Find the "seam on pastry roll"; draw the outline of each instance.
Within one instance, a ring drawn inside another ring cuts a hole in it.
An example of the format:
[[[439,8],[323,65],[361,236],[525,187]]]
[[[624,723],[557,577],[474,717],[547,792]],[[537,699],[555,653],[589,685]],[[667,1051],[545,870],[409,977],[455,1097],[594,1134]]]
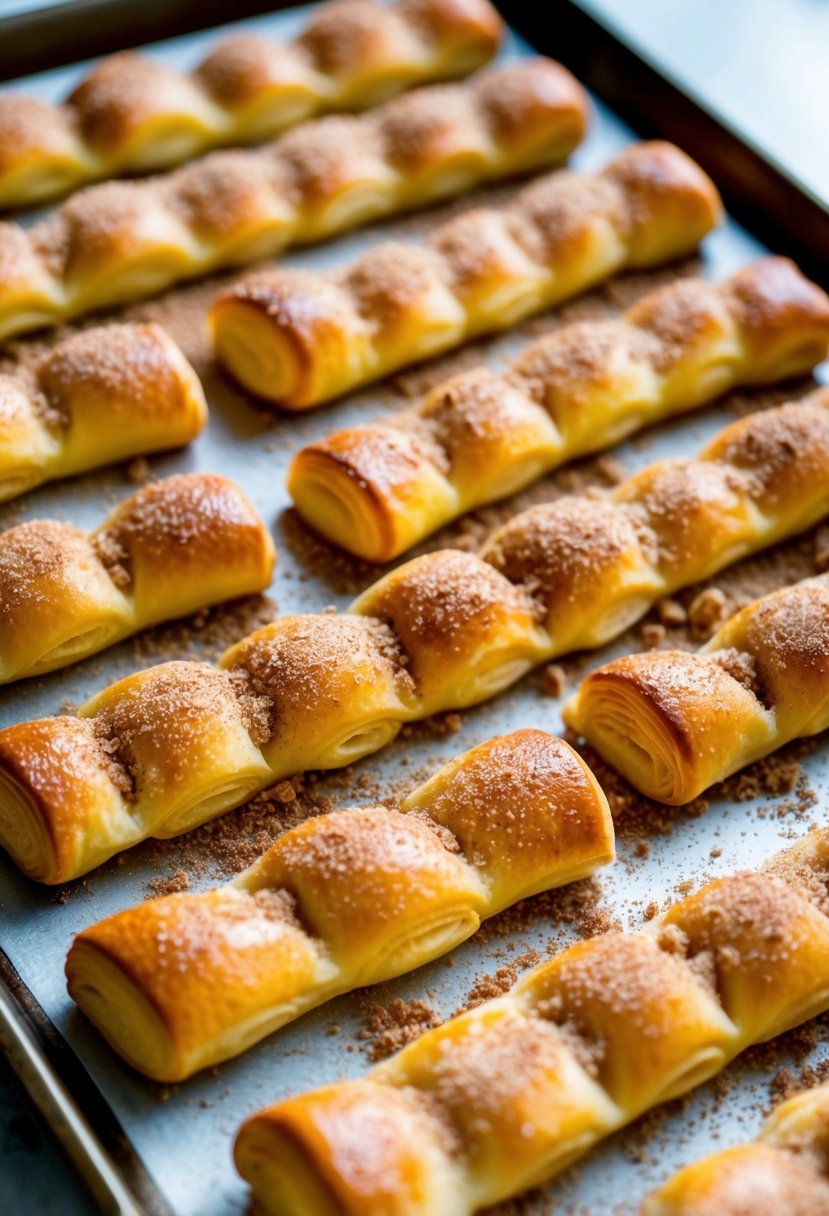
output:
[[[78,934],[67,959],[68,992],[128,1062],[154,1079],[171,1082],[237,1054],[302,1013],[344,991],[397,976],[439,956],[473,934],[482,919],[528,895],[579,879],[614,859],[613,828],[607,801],[585,763],[560,739],[530,728],[484,743],[445,766],[406,798],[399,810],[377,807],[332,812],[312,819],[284,834],[254,865],[231,884],[202,894],[178,894],[126,909]]]
[[[215,603],[261,591],[269,585],[275,561],[274,545],[266,528],[244,494],[233,483],[215,474],[180,474],[150,484],[122,502],[96,530],[84,533],[68,523],[48,519],[24,522],[0,534],[0,683],[49,672],[84,658],[145,627],[188,614]]]
[[[126,173],[165,169],[223,144],[259,142],[303,121],[331,110],[364,110],[418,84],[462,76],[489,61],[498,49],[503,23],[486,0],[400,0],[391,6],[371,0],[340,0],[320,7],[297,39],[280,43],[245,34],[220,41],[191,74],[176,71],[140,53],[126,52],[104,59],[76,86],[63,105],[52,105],[35,96],[12,92],[0,98],[0,208],[25,206],[71,190],[81,184]]]
[[[432,1029],[362,1079],[345,1081],[283,1101],[254,1115],[242,1126],[236,1141],[235,1160],[264,1212],[321,1216],[465,1216],[551,1178],[598,1142],[654,1106],[686,1092],[717,1073],[742,1050],[801,1023],[829,1007],[829,831],[824,828],[777,856],[763,871],[738,873],[708,884],[638,932],[610,933],[577,943],[522,978],[510,992]]]
[[[422,246],[394,244],[380,245],[334,275],[275,268],[259,272],[217,296],[210,313],[216,356],[246,389],[286,409],[305,409],[413,363],[454,347],[479,334],[509,327],[521,319],[551,307],[626,268],[645,268],[691,253],[721,218],[721,204],[715,187],[699,166],[672,144],[655,142],[632,145],[594,176],[560,172],[529,184],[506,207],[470,210],[439,226]]]
[[[330,116],[302,126],[260,149],[216,152],[193,164],[146,181],[105,183],[79,192],[29,230],[9,222],[0,224],[0,338],[161,291],[176,282],[268,257],[293,244],[313,242],[373,220],[458,194],[468,187],[563,161],[584,136],[588,107],[586,93],[565,68],[549,59],[535,59],[489,71],[467,83],[428,86],[392,100],[376,110],[357,116]]]
[[[0,500],[12,498],[45,482],[136,456],[187,444],[201,433],[207,419],[207,408],[200,380],[176,344],[159,325],[128,323],[85,330],[59,343],[30,372],[16,371],[0,375]]]
[[[720,284],[694,279],[677,281],[646,296],[619,319],[577,322],[532,342],[503,374],[481,367],[455,376],[434,388],[417,407],[390,420],[334,432],[300,450],[288,471],[288,489],[300,514],[317,532],[362,559],[378,562],[391,560],[457,516],[515,492],[558,465],[618,442],[640,428],[691,410],[740,385],[769,383],[811,371],[829,350],[829,297],[785,258],[761,259]]]
[[[709,786],[793,740],[829,729],[829,575],[822,575],[775,592],[748,605],[729,620],[699,652],[656,651],[623,657],[591,672],[565,708],[565,720],[637,788],[651,798],[671,804],[687,803]]]
[[[256,791],[299,771],[342,767],[382,748],[409,722],[486,701],[536,665],[573,650],[596,648],[620,633],[666,595],[807,527],[829,512],[829,389],[803,400],[740,419],[716,436],[699,459],[664,460],[640,471],[606,497],[564,497],[520,514],[490,536],[479,556],[447,548],[408,561],[374,584],[345,613],[286,616],[248,636],[222,655],[218,669],[191,662],[166,663],[113,684],[81,708],[81,721],[59,717],[0,730],[0,842],[30,876],[54,883],[74,877],[148,835],[176,835],[240,804]],[[66,768],[66,751],[77,751],[70,797],[52,770]],[[22,841],[44,841],[41,857],[32,859],[33,845]]]
[[[829,1216],[829,1086],[823,1085],[800,1093],[778,1105],[762,1126],[755,1142],[716,1153],[680,1171],[644,1202],[641,1216],[747,1216],[780,1216]]]

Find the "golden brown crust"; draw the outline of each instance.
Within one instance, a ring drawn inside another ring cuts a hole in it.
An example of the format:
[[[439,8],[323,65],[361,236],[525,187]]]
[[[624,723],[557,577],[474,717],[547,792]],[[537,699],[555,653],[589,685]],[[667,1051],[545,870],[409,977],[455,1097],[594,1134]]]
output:
[[[157,292],[173,283],[217,269],[261,260],[293,243],[314,241],[378,217],[458,193],[471,185],[562,161],[583,136],[588,102],[582,89],[564,68],[550,60],[539,59],[501,68],[465,84],[435,85],[399,97],[360,116],[333,115],[297,129],[258,150],[215,152],[193,165],[141,182],[108,182],[77,193],[45,220],[26,230],[12,223],[0,224],[0,337]],[[532,118],[517,132],[504,131],[493,96],[501,93],[535,99]]]
[[[641,1216],[775,1216],[783,1211],[789,1216],[829,1216],[829,1087],[824,1085],[800,1093],[780,1104],[762,1126],[755,1142],[715,1154],[680,1171],[644,1202]]]
[[[0,683],[55,669],[96,652],[139,629],[227,599],[263,590],[270,582],[275,556],[269,533],[242,492],[224,478],[209,474],[182,474],[149,485],[124,501],[95,532],[83,533],[64,523],[40,520],[21,524],[0,535]]]
[[[238,1134],[234,1157],[263,1211],[305,1210],[313,1198],[321,1211],[377,1216],[389,1212],[470,1214],[548,1179],[603,1138],[662,1101],[683,1094],[721,1070],[730,1059],[766,1035],[800,1023],[829,1006],[829,919],[793,886],[775,885],[774,933],[768,932],[771,895],[755,876],[740,874],[714,882],[637,933],[608,934],[575,944],[524,977],[508,995],[492,1000],[431,1030],[360,1080],[348,1081],[279,1102],[247,1120]],[[750,991],[763,974],[765,1017],[753,1019],[750,1003],[729,1001],[717,969],[686,949],[682,927],[698,918],[723,955],[731,951],[732,981]],[[376,1137],[354,1136],[356,1126],[384,1128]],[[784,871],[790,854],[800,857],[801,845],[776,859]],[[828,834],[825,828],[811,837],[825,846]],[[804,948],[785,952],[787,941]]]
[[[491,59],[501,42],[502,22],[487,0],[405,0],[388,6],[371,0],[334,0],[316,10],[304,31],[291,43],[274,43],[244,34],[221,41],[189,76],[134,52],[121,52],[102,61],[74,88],[63,105],[50,105],[35,97],[12,93],[0,99],[0,209],[38,202],[87,182],[126,173],[163,169],[221,145],[270,139],[289,126],[331,110],[363,110],[414,85],[462,76]]]
[[[546,889],[582,876],[613,858],[613,829],[606,800],[583,762],[564,742],[540,731],[525,730],[491,741],[458,758],[412,794],[400,812],[379,807],[341,811],[314,818],[287,832],[257,863],[230,886],[199,895],[179,894],[125,910],[78,934],[66,962],[70,993],[129,1062],[157,1079],[173,1081],[238,1052],[273,1029],[341,991],[394,976],[438,956],[473,933],[482,919],[534,889]],[[530,834],[523,853],[504,866],[500,854],[509,850],[523,828]],[[147,769],[146,759],[132,754],[133,768]]]
[[[157,324],[129,324],[105,326],[82,331],[57,344],[31,371],[0,375],[0,500],[12,497],[46,481],[131,457],[188,443],[200,433],[206,421],[207,407],[198,377],[174,342]]]
[[[773,593],[749,605],[727,622],[699,653],[657,651],[620,658],[591,673],[565,709],[565,720],[646,795],[673,804],[688,802],[710,785],[794,738],[823,731],[829,724],[829,576],[824,575]]]
[[[829,298],[784,258],[764,258],[719,285],[702,280],[680,280],[647,295],[618,320],[572,323],[531,343],[504,374],[477,367],[436,386],[415,408],[389,420],[335,432],[300,450],[289,469],[288,489],[300,513],[317,531],[363,559],[386,562],[452,518],[522,487],[541,473],[616,441],[648,424],[687,411],[740,384],[766,383],[810,371],[829,349]],[[456,219],[444,228],[441,248],[460,223]],[[343,332],[340,301],[336,319],[328,313],[336,332]]]
[[[502,209],[478,209],[455,218],[432,233],[424,250],[390,243],[373,249],[344,270],[329,276],[277,269],[256,274],[252,289],[243,282],[220,294],[210,313],[217,356],[247,389],[287,409],[304,409],[481,333],[508,327],[520,319],[558,303],[625,267],[648,266],[691,252],[720,218],[721,208],[716,189],[700,168],[675,146],[659,142],[634,145],[593,177],[562,172],[530,184]],[[500,103],[520,89],[528,93],[534,70],[522,62],[508,83],[490,79],[489,90]],[[829,307],[817,288],[803,305],[818,337],[829,327]],[[446,120],[442,104],[430,125],[439,141]],[[252,290],[260,316],[251,330]],[[393,142],[405,149],[410,141],[400,137]],[[709,289],[715,308],[718,302],[716,289]]]

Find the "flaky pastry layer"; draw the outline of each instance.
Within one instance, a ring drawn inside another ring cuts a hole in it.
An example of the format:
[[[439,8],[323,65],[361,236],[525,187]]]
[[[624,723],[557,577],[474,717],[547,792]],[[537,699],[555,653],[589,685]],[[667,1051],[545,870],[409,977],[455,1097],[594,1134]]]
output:
[[[591,673],[565,708],[565,722],[580,733],[638,789],[653,799],[672,804],[687,803],[709,786],[793,740],[825,731],[829,726],[829,575],[822,575],[775,592],[748,605],[729,620],[697,654],[660,649],[617,659]]]

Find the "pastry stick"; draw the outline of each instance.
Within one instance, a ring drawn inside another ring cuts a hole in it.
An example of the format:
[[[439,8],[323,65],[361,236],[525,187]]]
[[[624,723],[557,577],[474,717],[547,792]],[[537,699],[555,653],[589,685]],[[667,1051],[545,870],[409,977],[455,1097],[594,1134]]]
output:
[[[588,102],[583,90],[565,68],[549,59],[533,59],[494,70],[463,84],[430,86],[398,98],[361,116],[333,116],[302,126],[260,149],[217,152],[189,166],[147,181],[106,183],[77,193],[42,222],[27,230],[13,223],[0,224],[0,338],[161,291],[173,283],[268,257],[292,244],[313,242],[372,220],[457,194],[473,185],[563,161],[584,135]]]
[[[330,110],[365,110],[416,84],[462,76],[490,60],[498,48],[503,24],[487,0],[400,0],[392,5],[369,0],[336,0],[318,8],[302,33],[291,42],[277,43],[245,33],[219,42],[192,73],[181,73],[139,53],[125,52],[103,60],[76,86],[63,105],[52,105],[34,96],[11,92],[0,96],[0,208],[17,207],[48,199],[84,183],[121,174],[167,168],[223,144],[254,142],[272,138],[288,127]]]
[[[655,142],[632,145],[596,175],[555,174],[528,185],[504,208],[470,210],[436,228],[424,246],[388,244],[375,247],[347,268],[330,275],[277,268],[259,272],[219,295],[210,312],[216,356],[246,389],[289,410],[305,409],[487,332],[505,329],[588,288],[623,269],[646,268],[689,254],[720,219],[721,205],[714,184],[694,162],[672,144]]]
[[[275,561],[274,547],[267,529],[243,493],[228,480],[213,474],[182,474],[152,483],[122,502],[96,530],[86,533],[65,522],[35,519],[0,533],[0,683],[48,672],[83,659],[144,628],[229,599],[262,591],[269,585]]]
[[[341,1082],[279,1103],[252,1116],[239,1131],[234,1155],[263,1212],[291,1216],[388,1216],[465,1216],[548,1180],[603,1139],[658,1104],[685,1093],[721,1071],[741,1050],[776,1036],[829,1008],[829,832],[824,828],[776,857],[764,871],[739,873],[708,884],[636,933],[608,933],[573,945],[521,979],[511,991],[431,1030],[363,1078]]]
[[[0,732],[0,842],[25,872],[44,882],[73,878],[149,835],[173,836],[244,802],[255,792],[296,772],[343,767],[385,746],[407,722],[482,702],[509,686],[535,665],[570,651],[597,647],[619,634],[661,597],[811,525],[829,511],[829,390],[812,399],[743,418],[725,429],[698,460],[664,460],[636,474],[606,498],[568,497],[516,516],[491,536],[479,556],[455,550],[436,551],[402,565],[364,592],[346,613],[287,616],[255,632],[224,653],[218,669],[191,662],[164,663],[114,684],[83,706],[79,716],[20,723]]]
[[[319,815],[286,833],[264,856],[230,885],[200,894],[176,894],[120,912],[78,934],[67,958],[68,991],[113,1046],[132,1065],[155,1080],[173,1082],[237,1054],[302,1013],[342,992],[400,975],[438,957],[473,934],[482,920],[525,896],[579,879],[614,859],[613,828],[606,800],[585,763],[562,741],[538,730],[523,730],[483,744],[445,766],[404,800],[399,811],[377,806]]]
[[[0,375],[0,500],[12,498],[45,482],[139,455],[187,444],[201,432],[207,420],[207,406],[198,377],[174,341],[157,324],[121,324],[86,330],[58,343],[32,370]]]
[[[757,599],[731,618],[698,653],[664,650],[626,656],[591,672],[565,709],[565,720],[637,788],[651,798],[670,804],[687,803],[709,786],[794,739],[819,733],[829,727],[829,575],[818,576]]]
[[[482,367],[460,374],[434,388],[415,409],[390,420],[334,432],[300,450],[291,464],[287,487],[300,514],[317,532],[358,557],[379,563],[392,559],[458,515],[519,490],[546,471],[618,441],[642,427],[698,407],[738,385],[770,383],[810,371],[829,351],[829,297],[785,258],[760,259],[719,285],[696,279],[679,280],[646,296],[619,319],[574,323],[533,342],[501,375]]]
[[[641,1216],[782,1216],[829,1216],[829,1086],[823,1085],[797,1094],[777,1107],[763,1125],[755,1142],[715,1154],[682,1170],[645,1201]]]

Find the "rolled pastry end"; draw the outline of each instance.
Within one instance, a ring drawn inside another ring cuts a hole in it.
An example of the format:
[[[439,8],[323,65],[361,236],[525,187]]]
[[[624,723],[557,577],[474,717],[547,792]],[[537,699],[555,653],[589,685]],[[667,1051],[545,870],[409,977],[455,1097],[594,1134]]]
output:
[[[753,692],[718,664],[680,651],[662,651],[619,659],[590,674],[563,711],[566,724],[577,731],[640,792],[660,802],[675,805],[688,803],[715,781],[720,780],[762,752],[758,744],[769,737],[769,717]]]
[[[66,970],[69,995],[95,1025],[106,1040],[131,1066],[154,1080],[173,1083],[188,1075],[176,1050],[168,1027],[144,990],[117,961],[93,942],[77,938],[67,959]]]
[[[628,265],[633,268],[644,268],[686,255],[723,219],[723,205],[715,185],[702,168],[676,146],[662,141],[653,141],[634,145],[622,153],[605,171],[605,175],[618,183],[627,197],[631,224]]]
[[[27,876],[48,884],[67,882],[126,846],[131,826],[123,791],[116,782],[117,776],[100,746],[91,723],[65,716],[11,726],[0,733],[0,844]]]
[[[449,1182],[450,1163],[440,1144],[440,1125],[434,1124],[416,1097],[397,1088],[364,1080],[327,1087],[277,1104],[254,1115],[241,1127],[234,1149],[235,1164],[266,1213],[278,1216],[286,1212],[312,1213],[316,1216],[359,1216],[366,1211],[396,1213],[444,1210],[438,1197]]]
[[[299,411],[347,391],[362,376],[361,355],[366,342],[363,322],[350,306],[347,295],[333,282],[302,272],[275,271],[246,281],[218,296],[210,310],[209,321],[216,358],[244,388],[264,400],[291,411]]]
[[[378,563],[389,561],[403,552],[421,536],[436,529],[456,512],[457,494],[412,434],[392,427],[359,427],[330,435],[300,451],[293,460],[286,485],[299,513],[317,532],[359,558]]]
[[[132,1067],[155,1080],[172,1083],[235,1055],[309,1006],[308,998],[320,985],[320,951],[295,919],[290,900],[271,890],[254,894],[230,888],[198,894],[173,895],[131,907],[83,930],[74,940],[65,964],[69,994],[113,1047]]]

